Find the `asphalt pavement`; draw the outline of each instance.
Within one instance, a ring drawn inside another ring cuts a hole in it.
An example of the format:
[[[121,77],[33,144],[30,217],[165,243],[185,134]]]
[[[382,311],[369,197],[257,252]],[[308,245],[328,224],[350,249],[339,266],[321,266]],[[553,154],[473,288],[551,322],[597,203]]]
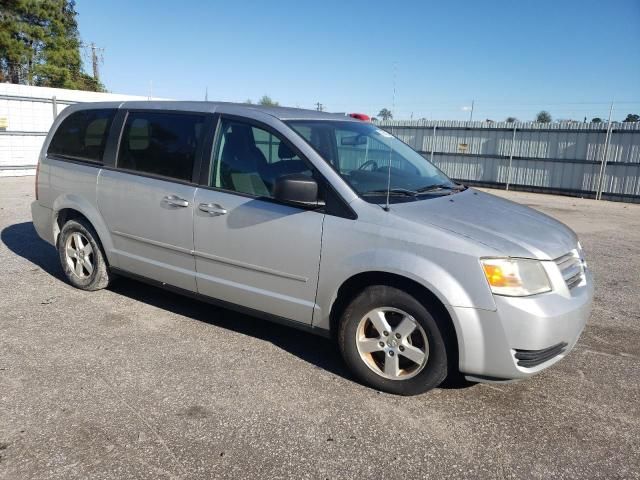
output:
[[[441,388],[417,397],[396,397],[360,385],[349,375],[329,340],[205,304],[124,278],[106,290],[90,293],[71,288],[64,280],[55,249],[37,238],[28,209],[33,198],[33,178],[0,178],[0,479],[168,478],[293,478],[297,479],[392,478],[640,478],[640,205],[607,202],[537,194],[492,191],[545,212],[570,225],[579,235],[597,282],[593,314],[575,350],[565,359],[534,378],[516,384],[480,384],[464,388]]]

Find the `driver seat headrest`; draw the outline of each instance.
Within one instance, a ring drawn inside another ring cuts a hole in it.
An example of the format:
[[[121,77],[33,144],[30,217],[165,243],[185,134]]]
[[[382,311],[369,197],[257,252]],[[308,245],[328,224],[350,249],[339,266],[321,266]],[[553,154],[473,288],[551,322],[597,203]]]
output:
[[[282,141],[279,143],[278,152],[278,157],[281,159],[291,159],[295,157],[296,157],[296,155],[287,144]]]

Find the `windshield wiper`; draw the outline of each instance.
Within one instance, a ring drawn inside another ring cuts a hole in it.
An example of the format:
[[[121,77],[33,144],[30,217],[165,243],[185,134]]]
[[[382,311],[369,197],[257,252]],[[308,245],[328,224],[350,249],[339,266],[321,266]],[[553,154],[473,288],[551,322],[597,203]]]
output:
[[[420,194],[421,193],[426,193],[438,190],[443,190],[462,191],[466,189],[465,185],[459,184],[455,184],[454,186],[443,184],[433,184],[435,185],[430,185],[417,189],[416,193]]]
[[[397,195],[413,197],[417,196],[419,192],[411,190],[399,188],[393,188],[388,191],[390,195]],[[376,195],[387,195],[387,189],[380,189],[378,190],[372,190],[364,192],[360,194],[361,196]]]

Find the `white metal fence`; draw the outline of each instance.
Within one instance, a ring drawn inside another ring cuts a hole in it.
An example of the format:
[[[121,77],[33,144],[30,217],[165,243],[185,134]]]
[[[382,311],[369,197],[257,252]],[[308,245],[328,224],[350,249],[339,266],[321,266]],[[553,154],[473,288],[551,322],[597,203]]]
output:
[[[38,156],[45,137],[53,121],[59,112],[71,104],[79,102],[133,100],[148,99],[146,97],[94,92],[38,87],[2,83],[0,87],[0,176],[34,175]]]
[[[379,123],[381,127],[397,136],[438,166],[451,177],[472,184],[636,202],[640,202],[640,123],[498,123],[451,121],[390,121]],[[78,102],[118,100],[138,100],[146,97],[47,88],[8,84],[0,84],[0,176],[34,174],[38,155],[45,136],[57,114],[68,105]]]
[[[391,121],[380,123],[381,127],[397,136],[434,163],[452,178],[472,184],[616,200],[623,201],[640,202],[640,123],[567,123],[545,124],[532,122],[524,123],[496,123],[453,121],[424,121],[418,122]]]

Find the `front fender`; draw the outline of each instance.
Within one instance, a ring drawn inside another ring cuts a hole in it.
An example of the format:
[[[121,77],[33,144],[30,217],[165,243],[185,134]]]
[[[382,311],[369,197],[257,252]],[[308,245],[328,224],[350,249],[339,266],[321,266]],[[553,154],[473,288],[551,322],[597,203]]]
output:
[[[378,248],[356,253],[346,258],[330,262],[330,270],[321,269],[317,300],[318,315],[314,317],[314,327],[330,329],[330,313],[341,286],[355,275],[371,272],[380,272],[398,275],[418,283],[434,294],[451,313],[453,307],[479,308],[489,310],[495,310],[496,306],[476,259],[458,254],[454,255],[442,252],[438,262],[412,252]]]

